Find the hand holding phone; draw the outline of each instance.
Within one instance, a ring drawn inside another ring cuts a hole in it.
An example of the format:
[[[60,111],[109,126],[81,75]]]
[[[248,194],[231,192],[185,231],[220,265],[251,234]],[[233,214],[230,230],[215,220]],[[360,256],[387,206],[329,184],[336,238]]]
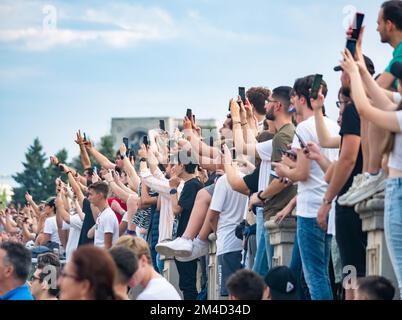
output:
[[[144,136],[143,139],[143,143],[147,149],[149,147],[149,143],[148,136]]]
[[[301,149],[305,149],[307,146],[306,144],[297,132],[295,130],[295,135],[296,135],[299,141],[301,148]]]
[[[193,119],[192,114],[192,109],[187,109],[186,113],[186,117],[191,121]]]
[[[246,102],[246,96],[245,87],[239,87],[238,89],[238,93],[241,98],[242,102],[243,102],[243,106]]]
[[[277,173],[273,170],[270,171],[270,176],[271,176],[276,179],[277,179],[281,178],[276,174]]]
[[[318,97],[318,94],[320,89],[323,76],[324,75],[318,74],[316,74],[314,78],[310,93],[310,98],[314,99],[315,101]]]
[[[165,125],[165,121],[163,120],[159,120],[159,127],[161,131],[165,132],[166,130]]]

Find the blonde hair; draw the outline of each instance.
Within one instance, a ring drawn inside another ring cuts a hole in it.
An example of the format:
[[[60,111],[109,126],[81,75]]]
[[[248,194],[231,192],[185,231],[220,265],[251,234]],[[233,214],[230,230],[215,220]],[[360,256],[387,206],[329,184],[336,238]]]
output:
[[[115,243],[113,247],[117,247],[122,246],[127,248],[131,250],[139,260],[143,255],[145,255],[147,259],[149,264],[152,265],[152,261],[150,249],[148,243],[143,239],[139,237],[134,237],[127,235],[120,237]]]

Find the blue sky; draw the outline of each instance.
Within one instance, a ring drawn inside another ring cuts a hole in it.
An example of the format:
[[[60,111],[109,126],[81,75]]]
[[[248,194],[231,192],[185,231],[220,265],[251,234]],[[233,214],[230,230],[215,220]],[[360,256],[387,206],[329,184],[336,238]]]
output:
[[[226,113],[228,99],[236,94],[238,86],[264,86],[272,88],[281,85],[293,85],[295,78],[315,73],[323,73],[330,90],[327,104],[330,116],[336,120],[337,112],[335,104],[340,75],[331,70],[340,61],[340,53],[345,43],[345,24],[353,14],[353,8],[366,13],[365,53],[374,60],[378,72],[384,69],[392,54],[392,48],[380,42],[376,27],[376,19],[382,0],[330,1],[310,0],[306,1],[294,0],[281,1],[265,0],[233,1],[211,0],[109,1],[0,1],[0,149],[3,156],[0,165],[0,175],[9,175],[21,170],[24,153],[35,137],[39,137],[49,156],[64,147],[69,151],[70,158],[78,154],[78,149],[73,140],[75,131],[80,127],[95,140],[110,132],[111,117],[183,116],[186,107],[191,107],[199,118],[223,119]],[[50,20],[50,31],[42,26]],[[56,9],[57,20],[51,19]],[[51,11],[47,11],[46,5],[51,5]]]

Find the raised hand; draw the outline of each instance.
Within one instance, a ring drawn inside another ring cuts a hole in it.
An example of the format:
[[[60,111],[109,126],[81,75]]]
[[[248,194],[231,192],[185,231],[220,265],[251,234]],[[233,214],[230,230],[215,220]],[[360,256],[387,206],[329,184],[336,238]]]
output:
[[[81,134],[80,130],[78,130],[76,134],[76,138],[75,142],[79,145],[84,145],[85,141]]]

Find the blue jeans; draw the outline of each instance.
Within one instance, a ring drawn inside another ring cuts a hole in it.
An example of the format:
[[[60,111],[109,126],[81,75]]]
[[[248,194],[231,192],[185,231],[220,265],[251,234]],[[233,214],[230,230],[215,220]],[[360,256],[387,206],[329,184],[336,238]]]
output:
[[[295,276],[296,280],[296,289],[297,295],[299,300],[310,300],[309,290],[306,286],[303,275],[302,264],[298,242],[297,232],[297,228],[296,230],[294,244],[292,252],[292,256],[291,261],[289,268],[291,269]]]
[[[256,213],[256,235],[257,249],[254,261],[253,271],[264,277],[268,272],[268,262],[266,250],[266,245],[264,225],[264,219],[263,215],[264,209],[257,206]]]
[[[318,226],[316,218],[306,218],[298,216],[297,219],[297,234],[300,253],[303,269],[305,279],[309,289],[312,300],[333,300],[332,290],[328,271],[330,258],[330,252],[332,236],[329,235]]]
[[[385,237],[391,262],[397,279],[402,300],[402,178],[395,178],[393,179],[388,179],[386,183],[385,201],[384,220],[384,227]]]
[[[158,270],[161,275],[163,274],[164,265],[164,261],[160,259],[160,255],[161,254],[157,253],[156,258],[156,264],[157,272]]]

